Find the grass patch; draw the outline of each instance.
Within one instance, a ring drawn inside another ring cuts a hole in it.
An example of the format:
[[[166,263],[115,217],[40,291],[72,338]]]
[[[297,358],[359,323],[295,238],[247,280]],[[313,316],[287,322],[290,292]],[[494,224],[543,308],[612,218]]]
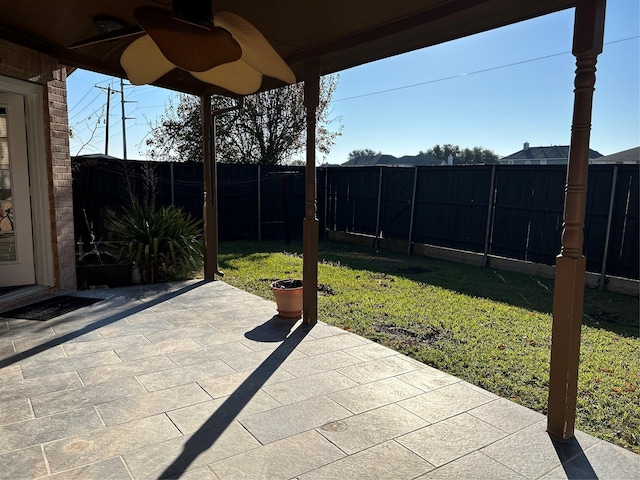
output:
[[[373,251],[339,243],[325,242],[320,245],[318,308],[319,319],[378,342],[423,362],[546,415],[551,336],[553,281],[510,272],[505,272],[425,258]],[[577,428],[640,454],[640,382],[638,298],[589,289],[585,293],[585,305],[578,393]],[[271,281],[287,278],[302,278],[301,245],[288,246],[273,242],[222,242],[220,246],[220,265],[229,284],[271,300]]]

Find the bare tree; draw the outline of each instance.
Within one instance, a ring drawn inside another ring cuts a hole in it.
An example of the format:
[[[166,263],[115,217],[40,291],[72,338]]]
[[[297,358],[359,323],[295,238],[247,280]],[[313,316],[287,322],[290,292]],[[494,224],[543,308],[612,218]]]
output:
[[[281,164],[293,161],[302,153],[306,144],[306,112],[303,104],[304,84],[300,83],[244,97],[244,108],[216,117],[216,148],[218,161],[228,163]],[[165,113],[153,127],[150,136],[146,142],[146,155],[155,160],[188,161],[202,161],[202,137],[200,121],[200,100],[196,97],[182,94],[177,105],[170,104]],[[336,138],[342,133],[340,118],[331,118],[331,103],[338,79],[337,74],[321,78],[320,101],[316,115],[317,124],[316,149],[326,156],[335,143]],[[212,109],[231,107],[236,102],[232,99],[217,96],[212,98]]]

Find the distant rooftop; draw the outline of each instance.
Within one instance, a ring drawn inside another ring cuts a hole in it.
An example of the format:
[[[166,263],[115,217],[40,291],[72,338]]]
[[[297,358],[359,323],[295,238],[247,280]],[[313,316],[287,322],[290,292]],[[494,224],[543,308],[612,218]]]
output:
[[[525,143],[523,149],[517,152],[502,158],[501,161],[516,160],[560,160],[567,161],[569,156],[569,146],[548,146],[530,147],[528,143]],[[602,157],[602,154],[594,150],[590,149],[589,152],[589,158],[592,159]]]
[[[392,155],[381,154],[377,155],[363,156],[350,160],[342,164],[344,166],[370,166],[383,165],[406,166],[442,165],[442,162],[436,158],[427,154],[423,153],[413,156],[405,156],[398,158]]]
[[[603,164],[640,164],[640,146],[604,156],[598,158],[594,163]]]

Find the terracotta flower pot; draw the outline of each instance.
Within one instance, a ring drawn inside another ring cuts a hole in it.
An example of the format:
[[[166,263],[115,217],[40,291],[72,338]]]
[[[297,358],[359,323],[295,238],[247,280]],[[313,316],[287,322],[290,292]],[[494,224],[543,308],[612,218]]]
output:
[[[275,297],[279,317],[286,318],[299,318],[302,316],[303,302],[303,288],[301,280],[280,280],[272,283],[271,287]]]

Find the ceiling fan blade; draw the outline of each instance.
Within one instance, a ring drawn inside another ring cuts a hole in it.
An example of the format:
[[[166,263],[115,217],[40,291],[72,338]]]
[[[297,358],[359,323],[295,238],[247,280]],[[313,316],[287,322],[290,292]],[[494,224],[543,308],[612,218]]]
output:
[[[144,36],[134,41],[123,51],[120,62],[125,71],[130,82],[134,85],[150,84],[175,68],[175,65],[166,59],[155,43],[148,35]]]
[[[202,81],[219,86],[239,95],[247,95],[255,92],[261,87],[263,75],[242,60],[238,60],[233,62],[223,64],[204,72],[190,72],[194,77]]]
[[[221,10],[214,15],[214,25],[228,31],[238,43],[242,50],[242,55],[241,59],[249,65],[263,74],[276,78],[291,84],[296,82],[295,76],[290,68],[261,33],[250,23],[243,18],[229,11]]]
[[[139,24],[150,36],[167,59],[179,68],[192,72],[204,72],[222,64],[237,60],[242,56],[242,51],[239,45],[226,30],[205,24],[198,24],[181,17],[170,11],[160,8],[148,6],[140,6],[134,10],[134,15]]]
[[[103,42],[127,37],[144,33],[144,31],[138,24],[109,32],[94,36],[73,44],[68,47],[70,49],[75,49]]]

